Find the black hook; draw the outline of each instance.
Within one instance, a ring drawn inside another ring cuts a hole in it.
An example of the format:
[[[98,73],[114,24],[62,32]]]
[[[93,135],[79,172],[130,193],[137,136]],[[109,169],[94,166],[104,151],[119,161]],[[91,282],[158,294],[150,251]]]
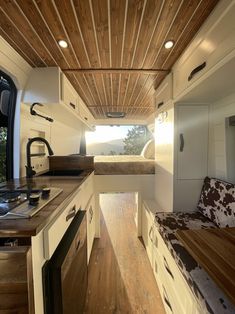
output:
[[[52,118],[38,114],[33,108],[35,105],[42,106],[44,106],[40,103],[36,103],[38,102],[34,103],[33,103],[30,108],[30,111],[31,115],[38,116],[43,118],[50,122],[53,122],[54,120]]]

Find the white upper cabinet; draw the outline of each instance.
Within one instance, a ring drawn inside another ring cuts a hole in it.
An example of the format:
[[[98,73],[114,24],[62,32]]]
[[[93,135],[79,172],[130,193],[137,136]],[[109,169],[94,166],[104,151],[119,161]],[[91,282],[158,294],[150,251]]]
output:
[[[208,140],[208,106],[196,105],[178,105],[177,108],[177,118],[176,129],[177,143],[176,147],[177,151],[177,179],[186,179],[197,180],[204,179],[207,174],[207,162]]]
[[[178,99],[199,83],[202,80],[215,71],[226,62],[234,58],[235,46],[235,24],[234,20],[235,14],[235,0],[229,0],[219,3],[215,10],[208,19],[197,35],[173,68],[173,93],[174,99]],[[210,84],[209,78],[206,83]]]
[[[172,73],[169,73],[157,89],[156,91],[155,100],[155,105],[157,110],[161,110],[162,106],[166,105],[172,98],[173,97],[172,92]]]
[[[30,103],[39,102],[43,104],[53,104],[53,103],[57,104],[61,102],[61,70],[57,67],[49,67],[45,68],[33,68],[30,73],[25,88],[23,95],[22,102],[32,104]]]
[[[64,74],[61,74],[61,99],[65,104],[71,108],[71,109],[76,110],[78,98],[79,97],[77,93],[67,78]]]
[[[37,102],[50,106],[51,112],[55,117],[64,121],[69,121],[68,116],[73,117],[73,123],[77,124],[76,123],[76,117],[80,120],[90,128],[93,129],[94,118],[93,117],[82,100],[65,75],[61,71],[58,67],[50,67],[46,68],[36,68],[32,69],[27,82],[22,99],[22,103],[31,104]]]

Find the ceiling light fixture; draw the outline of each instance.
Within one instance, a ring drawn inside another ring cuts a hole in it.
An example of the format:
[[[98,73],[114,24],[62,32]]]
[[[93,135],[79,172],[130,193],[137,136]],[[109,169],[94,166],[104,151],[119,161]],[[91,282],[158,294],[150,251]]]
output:
[[[60,40],[59,39],[58,44],[61,46],[59,47],[66,48],[68,47],[68,43],[64,40]]]
[[[125,116],[125,112],[106,112],[106,116],[109,118],[124,118]]]
[[[173,47],[174,43],[174,41],[173,40],[169,40],[165,42],[164,47],[167,49],[169,49]]]

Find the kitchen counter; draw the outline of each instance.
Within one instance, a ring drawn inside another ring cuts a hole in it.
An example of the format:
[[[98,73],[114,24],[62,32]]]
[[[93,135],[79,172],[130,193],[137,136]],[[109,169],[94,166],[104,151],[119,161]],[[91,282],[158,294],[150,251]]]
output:
[[[15,185],[20,186],[27,184],[33,185],[34,188],[45,186],[50,186],[57,187],[63,189],[63,192],[60,194],[34,216],[28,219],[18,219],[0,220],[0,237],[29,237],[37,235],[44,227],[47,224],[62,210],[66,207],[76,194],[80,186],[93,171],[94,170],[84,170],[81,175],[77,176],[49,177],[44,176],[40,177],[34,177],[33,179],[29,179],[25,178],[17,179],[7,182],[7,186]],[[6,187],[6,183],[0,184],[0,188]]]

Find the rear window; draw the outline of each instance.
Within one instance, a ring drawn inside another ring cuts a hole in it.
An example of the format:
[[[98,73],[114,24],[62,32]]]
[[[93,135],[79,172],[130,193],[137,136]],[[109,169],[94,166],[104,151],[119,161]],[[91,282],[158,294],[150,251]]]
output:
[[[95,132],[86,132],[87,154],[96,156],[101,155],[140,155],[146,143],[152,138],[152,134],[148,130],[146,126],[138,125],[131,125],[127,126],[97,126]]]

